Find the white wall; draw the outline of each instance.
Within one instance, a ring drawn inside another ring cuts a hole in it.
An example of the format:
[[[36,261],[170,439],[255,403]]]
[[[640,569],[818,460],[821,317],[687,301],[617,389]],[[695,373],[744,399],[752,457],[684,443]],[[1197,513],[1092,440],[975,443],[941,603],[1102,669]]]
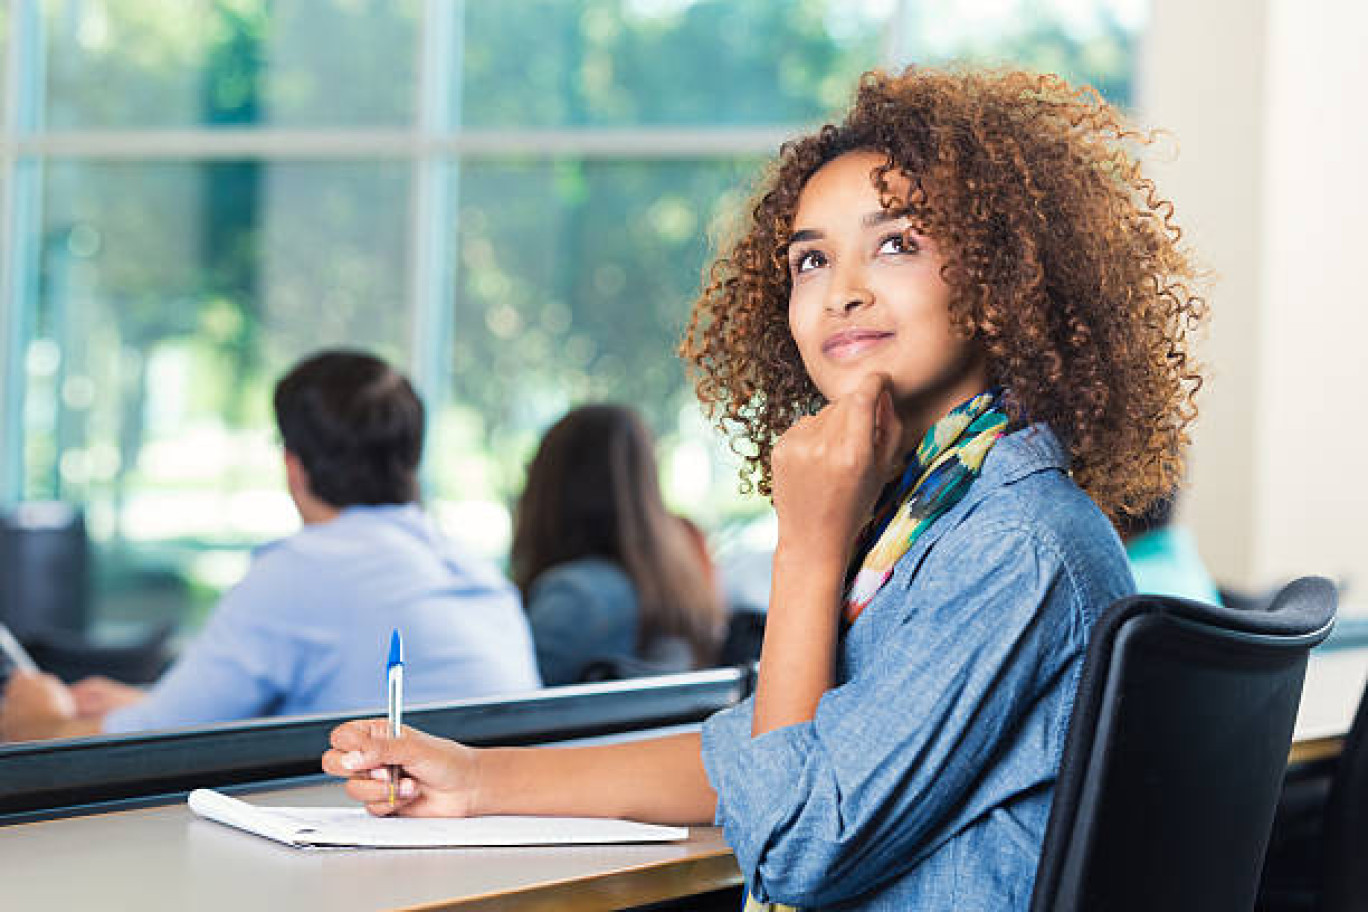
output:
[[[1368,37],[1368,14],[1363,6],[1323,0],[1153,0],[1151,38],[1147,49],[1140,102],[1145,122],[1173,129],[1178,138],[1178,157],[1154,171],[1204,261],[1215,270],[1210,335],[1202,351],[1211,376],[1201,406],[1183,520],[1194,529],[1204,556],[1219,579],[1251,589],[1311,571],[1368,583],[1368,538],[1361,517],[1368,516],[1368,427],[1360,403],[1368,389],[1368,298],[1357,272],[1368,259],[1368,180],[1359,173],[1368,159],[1363,48]]]
[[[1161,190],[1175,202],[1178,223],[1215,278],[1208,297],[1212,312],[1209,336],[1201,351],[1208,379],[1199,400],[1200,418],[1190,459],[1190,492],[1180,506],[1184,520],[1193,527],[1204,557],[1219,580],[1244,581],[1253,573],[1254,538],[1261,511],[1254,496],[1256,417],[1249,398],[1259,370],[1258,343],[1261,330],[1261,292],[1257,266],[1260,260],[1262,201],[1259,189],[1262,166],[1264,0],[1152,0],[1151,26],[1143,63],[1139,102],[1143,121],[1174,133],[1174,156],[1152,168]]]
[[[1267,415],[1256,482],[1263,509],[1253,564],[1264,577],[1276,578],[1310,570],[1343,577],[1351,584],[1351,598],[1367,602],[1368,558],[1368,349],[1368,286],[1363,275],[1368,263],[1368,108],[1364,95],[1368,85],[1368,6],[1327,0],[1272,0],[1268,22],[1263,241],[1262,272],[1265,331],[1261,339],[1262,370],[1255,403]]]

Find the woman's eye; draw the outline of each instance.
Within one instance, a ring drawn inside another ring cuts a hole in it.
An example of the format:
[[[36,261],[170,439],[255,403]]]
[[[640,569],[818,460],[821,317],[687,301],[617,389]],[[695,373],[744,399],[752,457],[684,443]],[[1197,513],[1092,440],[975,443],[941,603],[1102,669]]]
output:
[[[796,254],[791,260],[791,269],[794,275],[800,274],[825,265],[825,257],[820,251],[810,250]]]
[[[914,253],[918,249],[914,240],[910,239],[900,233],[889,235],[880,242],[879,253],[898,254]]]

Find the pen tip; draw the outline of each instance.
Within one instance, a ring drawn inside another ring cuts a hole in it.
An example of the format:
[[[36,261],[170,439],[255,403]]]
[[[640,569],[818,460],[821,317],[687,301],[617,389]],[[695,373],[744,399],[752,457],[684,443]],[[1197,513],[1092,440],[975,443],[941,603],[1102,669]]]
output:
[[[397,628],[392,631],[387,665],[390,666],[403,663],[402,648],[402,644],[399,632]]]

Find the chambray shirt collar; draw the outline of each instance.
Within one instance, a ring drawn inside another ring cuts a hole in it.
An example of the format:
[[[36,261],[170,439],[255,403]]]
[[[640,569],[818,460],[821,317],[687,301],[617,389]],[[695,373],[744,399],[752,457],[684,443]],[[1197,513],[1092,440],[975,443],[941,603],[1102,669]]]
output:
[[[1003,436],[987,455],[982,466],[978,486],[985,489],[1011,483],[1039,471],[1056,469],[1067,473],[1069,464],[1068,453],[1050,428],[1044,424],[1034,424]]]
[[[1069,455],[1049,426],[1037,423],[1004,435],[987,454],[980,473],[963,499],[937,520],[895,566],[893,576],[860,617],[874,613],[883,601],[896,601],[911,583],[923,558],[945,533],[959,524],[991,491],[1043,471],[1068,472]]]

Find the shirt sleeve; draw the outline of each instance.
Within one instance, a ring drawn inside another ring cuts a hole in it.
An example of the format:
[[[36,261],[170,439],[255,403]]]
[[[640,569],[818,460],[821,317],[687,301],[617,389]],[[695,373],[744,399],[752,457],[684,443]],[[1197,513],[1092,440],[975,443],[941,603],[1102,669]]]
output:
[[[287,628],[294,583],[282,569],[278,553],[271,552],[258,559],[244,579],[224,596],[203,630],[148,693],[146,699],[106,714],[102,728],[109,733],[180,727],[259,716],[268,713],[290,688],[290,676],[297,663],[292,656],[295,646]]]
[[[716,715],[703,725],[703,760],[718,797],[717,816],[756,900],[818,906],[850,899],[903,875],[970,822],[1008,798],[1053,778],[1064,733],[1054,723],[1041,728],[1039,712],[1026,724],[1045,693],[1076,677],[1082,641],[1076,598],[1059,551],[1035,539],[1027,529],[1010,525],[971,529],[969,522],[951,530],[931,549],[911,586],[904,579],[894,620],[881,633],[880,658],[822,697],[813,719],[751,738],[751,700]],[[1028,763],[1012,745],[1024,741]]]

